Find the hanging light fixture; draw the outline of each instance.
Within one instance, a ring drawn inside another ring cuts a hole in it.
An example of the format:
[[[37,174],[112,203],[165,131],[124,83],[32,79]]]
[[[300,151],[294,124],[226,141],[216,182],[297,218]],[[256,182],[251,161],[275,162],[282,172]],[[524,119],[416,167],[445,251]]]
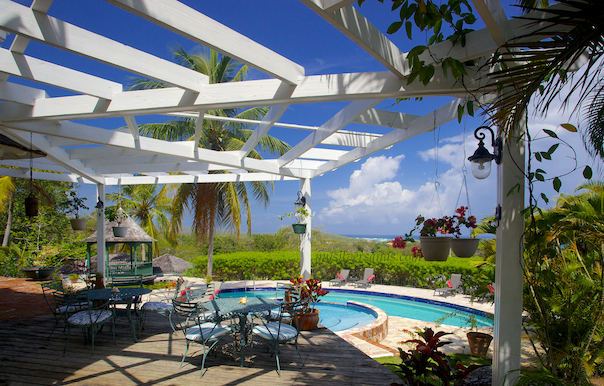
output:
[[[30,193],[26,199],[24,203],[26,216],[31,219],[38,215],[38,199],[33,193],[33,162],[32,139],[32,133],[30,133]]]
[[[471,163],[472,167],[472,173],[476,179],[485,179],[490,175],[491,169],[491,161],[495,160],[496,164],[500,164],[501,160],[502,144],[501,138],[496,137],[492,129],[486,126],[480,126],[474,131],[475,138],[479,140],[478,148],[472,156],[468,157],[468,159]],[[478,132],[481,130],[487,130],[491,133],[492,139],[493,155],[484,147],[484,140],[486,136],[483,132]]]
[[[297,193],[298,197],[297,201],[294,203],[295,207],[296,210],[304,208],[306,204],[306,198],[303,196],[301,191],[300,191]]]

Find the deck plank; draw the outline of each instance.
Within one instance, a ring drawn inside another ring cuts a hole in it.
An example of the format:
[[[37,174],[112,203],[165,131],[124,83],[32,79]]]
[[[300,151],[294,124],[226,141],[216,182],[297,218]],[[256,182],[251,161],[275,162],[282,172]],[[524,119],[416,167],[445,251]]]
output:
[[[327,329],[321,328],[311,332],[304,332],[299,343],[305,366],[302,365],[293,345],[281,346],[281,376],[277,376],[275,358],[266,353],[266,346],[256,341],[252,353],[246,352],[244,367],[239,367],[239,361],[232,357],[233,343],[229,338],[207,357],[204,377],[200,379],[201,347],[196,345],[192,347],[181,369],[180,364],[186,345],[182,332],[172,333],[166,318],[153,314],[149,318],[137,344],[133,342],[127,322],[118,319],[115,331],[117,339],[114,343],[111,330],[106,328],[96,337],[94,353],[86,343],[79,330],[73,330],[66,352],[62,352],[67,338],[60,325],[51,338],[46,339],[55,322],[52,316],[45,316],[0,322],[0,386],[9,385],[117,385],[121,386],[140,385],[167,385],[174,386],[196,384],[269,386],[292,385],[386,385],[400,380],[387,369]]]

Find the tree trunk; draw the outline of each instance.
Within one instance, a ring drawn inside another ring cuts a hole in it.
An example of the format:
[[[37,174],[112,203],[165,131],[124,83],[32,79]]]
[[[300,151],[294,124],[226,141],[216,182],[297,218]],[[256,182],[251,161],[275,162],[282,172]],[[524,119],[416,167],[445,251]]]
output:
[[[213,260],[213,250],[214,228],[213,223],[210,227],[209,231],[208,250],[207,274],[207,276],[212,276]]]
[[[2,246],[8,246],[10,239],[10,234],[12,226],[13,211],[13,207],[14,195],[11,195],[9,202],[8,212],[7,217],[7,222],[3,239]]]

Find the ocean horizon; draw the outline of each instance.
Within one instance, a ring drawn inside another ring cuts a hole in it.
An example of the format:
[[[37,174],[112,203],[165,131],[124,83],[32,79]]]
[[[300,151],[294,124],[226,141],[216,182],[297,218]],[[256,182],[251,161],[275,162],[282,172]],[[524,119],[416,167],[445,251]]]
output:
[[[396,237],[401,235],[341,235],[341,236],[354,239],[359,239],[371,241],[387,242],[391,241]]]

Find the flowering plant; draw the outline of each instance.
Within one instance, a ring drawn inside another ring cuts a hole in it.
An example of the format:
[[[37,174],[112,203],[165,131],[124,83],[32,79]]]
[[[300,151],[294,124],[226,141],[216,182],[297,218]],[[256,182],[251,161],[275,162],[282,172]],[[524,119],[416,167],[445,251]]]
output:
[[[304,280],[302,275],[294,279],[290,279],[290,282],[295,285],[299,285],[301,288],[301,300],[311,297],[311,306],[314,310],[314,306],[319,300],[318,298],[325,295],[329,293],[329,291],[323,290],[322,287],[321,281],[316,279],[310,278]]]
[[[466,218],[466,212],[469,207],[460,206],[455,212],[454,216],[445,216],[441,218],[434,218],[426,219],[421,215],[416,218],[416,225],[409,233],[405,235],[406,240],[410,238],[413,232],[421,227],[420,232],[420,236],[436,236],[437,233],[444,234],[451,234],[458,238],[461,234],[461,225],[471,229],[476,228],[476,220],[475,216],[470,216]]]

